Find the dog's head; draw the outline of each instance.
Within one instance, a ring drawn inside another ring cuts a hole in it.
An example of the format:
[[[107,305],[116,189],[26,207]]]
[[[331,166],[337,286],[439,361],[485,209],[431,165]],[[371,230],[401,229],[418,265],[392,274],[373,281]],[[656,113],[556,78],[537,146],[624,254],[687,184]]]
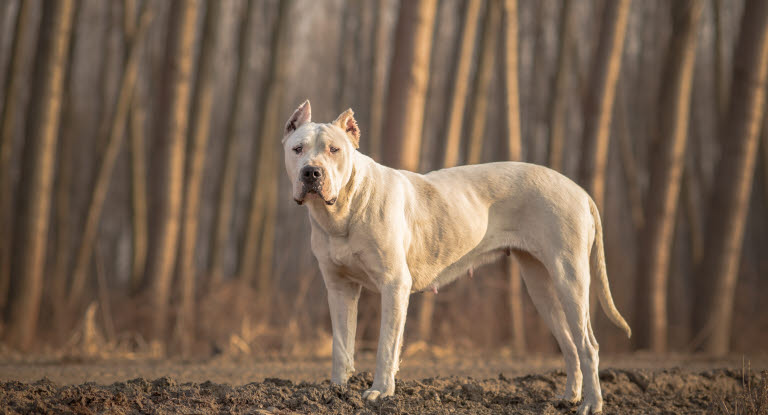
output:
[[[311,105],[308,100],[297,108],[285,124],[283,140],[286,170],[292,183],[294,200],[299,204],[303,204],[306,200],[319,199],[332,206],[336,201],[342,188],[347,184],[352,172],[352,160],[359,143],[360,133],[351,108],[344,112],[332,123],[311,123]]]

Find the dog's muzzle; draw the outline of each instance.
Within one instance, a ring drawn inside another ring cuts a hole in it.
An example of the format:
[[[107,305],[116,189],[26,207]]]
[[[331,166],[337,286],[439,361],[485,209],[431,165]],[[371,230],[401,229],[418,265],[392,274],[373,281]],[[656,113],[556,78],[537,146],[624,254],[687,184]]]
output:
[[[300,170],[299,175],[300,180],[303,186],[303,190],[300,198],[295,200],[300,205],[303,203],[305,195],[313,192],[322,198],[322,191],[325,175],[324,169],[322,167],[312,166],[305,166]],[[331,200],[327,200],[323,199],[327,205],[332,205],[336,202],[336,198],[332,198]]]

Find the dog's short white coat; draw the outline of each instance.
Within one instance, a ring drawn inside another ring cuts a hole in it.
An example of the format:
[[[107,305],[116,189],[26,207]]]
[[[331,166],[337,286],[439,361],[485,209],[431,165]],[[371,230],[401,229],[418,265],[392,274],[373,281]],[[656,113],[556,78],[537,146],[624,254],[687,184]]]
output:
[[[443,169],[424,175],[386,167],[357,151],[360,133],[350,109],[329,124],[312,123],[309,100],[296,110],[286,123],[283,140],[286,170],[292,182],[295,201],[308,206],[311,228],[311,245],[327,287],[333,330],[332,382],[343,385],[354,370],[353,361],[358,299],[363,286],[381,294],[381,323],[374,383],[363,397],[372,400],[394,394],[409,294],[446,285],[476,266],[511,252],[518,262],[528,291],[539,313],[553,333],[564,356],[568,378],[562,398],[574,402],[584,397],[578,413],[595,413],[603,410],[598,375],[598,346],[590,322],[589,297],[590,281],[596,284],[601,305],[611,320],[630,335],[629,327],[615,307],[609,289],[605,266],[600,217],[595,204],[583,189],[564,176],[548,168],[520,162],[501,162]],[[307,193],[299,173],[304,166],[320,167],[324,173],[321,191]]]

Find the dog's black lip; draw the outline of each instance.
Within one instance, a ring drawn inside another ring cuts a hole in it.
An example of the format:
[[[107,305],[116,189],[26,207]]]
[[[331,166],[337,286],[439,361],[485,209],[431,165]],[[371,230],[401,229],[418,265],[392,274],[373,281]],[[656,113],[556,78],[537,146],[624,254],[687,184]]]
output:
[[[323,199],[319,189],[315,188],[310,188],[305,190],[304,188],[300,198],[294,198],[294,201],[299,205],[303,205],[305,195],[310,194],[310,193],[315,194],[321,197],[326,205],[331,206],[335,204],[337,200],[337,197],[327,200]]]
[[[324,200],[324,203],[329,206],[336,204],[337,198],[333,198],[329,200]],[[299,206],[303,205],[304,200],[302,199],[294,199],[294,200]]]

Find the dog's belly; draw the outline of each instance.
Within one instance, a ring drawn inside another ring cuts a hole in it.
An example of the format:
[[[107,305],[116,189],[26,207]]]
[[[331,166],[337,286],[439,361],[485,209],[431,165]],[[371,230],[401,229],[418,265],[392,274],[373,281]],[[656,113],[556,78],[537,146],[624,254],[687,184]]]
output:
[[[527,252],[537,257],[546,249],[557,249],[564,239],[573,239],[572,233],[581,233],[581,218],[574,218],[574,212],[588,212],[588,197],[578,186],[553,171],[529,165],[512,163],[500,163],[496,165],[482,165],[441,172],[421,181],[419,177],[411,178],[418,197],[412,199],[411,239],[408,263],[413,280],[413,291],[431,290],[447,284],[478,266],[494,261],[511,250]]]
[[[505,183],[514,183],[513,178],[506,178],[502,183],[484,186],[489,181],[482,176],[476,180],[469,180],[462,176],[462,180],[454,180],[423,182],[414,181],[415,196],[411,201],[412,210],[410,214],[410,247],[407,257],[415,291],[431,290],[449,283],[462,275],[466,275],[471,268],[493,261],[510,249],[522,249],[521,242],[529,231],[524,219],[528,212],[535,210],[536,198],[527,197]],[[497,177],[503,174],[496,172]]]
[[[410,273],[415,276],[413,292],[432,290],[444,286],[465,275],[471,275],[472,270],[482,265],[493,262],[515,250],[523,250],[517,234],[509,231],[501,231],[499,232],[490,232],[477,244],[462,255],[457,255],[458,259],[443,266],[433,266],[423,264],[414,266]]]

